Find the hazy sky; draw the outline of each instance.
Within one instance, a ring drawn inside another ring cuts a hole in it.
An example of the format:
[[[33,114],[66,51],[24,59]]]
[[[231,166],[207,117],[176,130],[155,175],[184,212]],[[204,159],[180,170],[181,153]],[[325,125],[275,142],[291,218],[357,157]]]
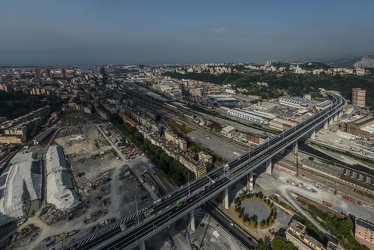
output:
[[[50,64],[55,63],[68,64],[121,63],[191,63],[214,62],[263,62],[267,60],[288,60],[308,58],[333,57],[348,55],[357,56],[374,51],[374,1],[316,0],[312,1],[260,0],[227,1],[201,1],[154,0],[148,1],[132,0],[1,0],[0,11],[0,64]]]

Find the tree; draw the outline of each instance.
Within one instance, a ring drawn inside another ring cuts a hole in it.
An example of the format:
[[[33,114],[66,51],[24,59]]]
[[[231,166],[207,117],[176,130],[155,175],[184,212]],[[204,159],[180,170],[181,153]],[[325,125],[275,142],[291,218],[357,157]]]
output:
[[[160,158],[161,158],[161,153],[162,155],[163,151],[161,148],[158,148],[155,152],[156,156]]]
[[[179,182],[179,177],[178,173],[175,173],[175,172],[170,175],[169,176],[170,170],[168,173],[168,176],[172,177],[171,178],[174,182],[174,183],[178,185],[180,181]]]
[[[273,240],[271,242],[271,246],[273,250],[292,250],[294,249],[294,245],[290,242],[288,241],[284,238],[280,236],[275,236]]]
[[[145,152],[144,152],[147,157],[149,158],[151,155],[151,151],[149,150],[145,150]]]
[[[264,227],[265,225],[265,220],[262,220],[260,223],[260,227]]]
[[[162,160],[158,160],[156,166],[164,172],[167,173],[169,170],[168,165]]]
[[[267,248],[265,244],[263,243],[259,244],[258,244],[254,246],[254,250],[267,250]]]
[[[269,225],[270,221],[270,217],[268,217],[265,222],[265,225]]]
[[[144,144],[143,144],[138,148],[143,152],[144,152],[149,148]]]
[[[154,154],[150,154],[152,155],[149,157],[151,161],[151,162],[155,163],[158,162],[159,158]]]

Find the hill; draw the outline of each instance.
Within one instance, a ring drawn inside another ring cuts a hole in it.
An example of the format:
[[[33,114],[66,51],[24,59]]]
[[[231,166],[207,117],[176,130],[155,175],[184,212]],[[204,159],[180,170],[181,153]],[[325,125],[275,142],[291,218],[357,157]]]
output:
[[[366,56],[351,58],[342,58],[331,60],[325,61],[325,63],[333,67],[346,67],[350,68],[354,67],[373,68],[374,68],[374,55],[368,55],[370,56]]]

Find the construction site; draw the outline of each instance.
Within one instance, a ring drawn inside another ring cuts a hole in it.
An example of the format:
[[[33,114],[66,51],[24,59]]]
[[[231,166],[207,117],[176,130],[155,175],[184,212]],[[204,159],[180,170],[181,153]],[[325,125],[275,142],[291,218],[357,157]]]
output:
[[[59,128],[48,146],[25,148],[15,156],[0,177],[0,207],[1,245],[6,248],[31,249],[36,249],[53,246],[61,248],[98,230],[102,227],[136,211],[149,204],[160,197],[158,185],[151,174],[146,170],[151,170],[147,163],[147,159],[141,156],[139,151],[134,145],[128,144],[118,131],[109,124],[90,124]]]

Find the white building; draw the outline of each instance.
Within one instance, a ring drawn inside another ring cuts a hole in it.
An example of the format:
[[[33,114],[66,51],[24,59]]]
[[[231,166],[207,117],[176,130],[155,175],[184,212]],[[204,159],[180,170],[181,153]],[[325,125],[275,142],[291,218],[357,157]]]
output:
[[[66,165],[65,157],[62,146],[55,145],[49,147],[46,154],[46,165],[47,187],[47,193],[46,197],[48,203],[55,205],[57,209],[64,210],[68,210],[74,207],[79,203],[78,198],[73,185],[71,177],[68,172]]]
[[[252,122],[260,124],[267,124],[268,122],[264,119],[256,115],[252,114],[247,111],[243,110],[230,109],[229,111],[228,109],[228,113],[232,116]]]
[[[37,211],[40,207],[41,197],[41,191],[42,179],[40,162],[34,160],[35,157],[33,153],[28,153],[24,151],[16,154],[10,163],[11,165],[4,170],[0,177],[0,226],[7,224],[7,223],[21,219],[25,217],[33,211]]]

